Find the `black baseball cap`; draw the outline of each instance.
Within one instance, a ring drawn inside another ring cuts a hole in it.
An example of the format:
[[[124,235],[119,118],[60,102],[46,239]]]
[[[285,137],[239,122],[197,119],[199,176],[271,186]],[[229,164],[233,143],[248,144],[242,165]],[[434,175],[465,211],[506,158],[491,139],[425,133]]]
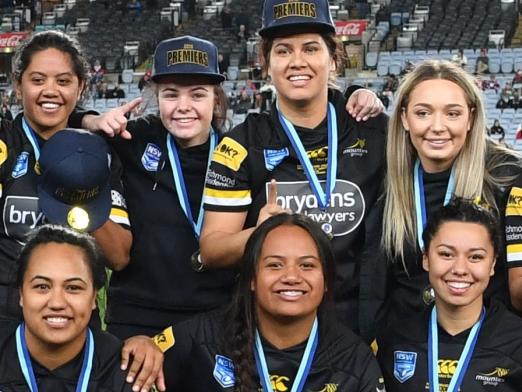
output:
[[[212,42],[190,36],[182,36],[161,41],[156,48],[154,56],[152,76],[152,80],[156,82],[163,77],[175,75],[200,75],[208,77],[211,81],[217,84],[225,80],[225,77],[219,72],[218,61],[218,51],[216,46]]]
[[[64,129],[54,134],[43,146],[38,164],[40,175],[37,187],[40,207],[48,222],[65,226],[84,231],[92,231],[103,225],[109,217],[112,203],[111,197],[110,168],[111,157],[109,147],[103,138],[87,131],[75,129]]]
[[[281,36],[301,33],[306,32],[331,32],[335,33],[335,26],[329,10],[329,4],[327,0],[307,0],[303,1],[287,0],[265,0],[263,7],[262,27],[259,33],[263,38]]]

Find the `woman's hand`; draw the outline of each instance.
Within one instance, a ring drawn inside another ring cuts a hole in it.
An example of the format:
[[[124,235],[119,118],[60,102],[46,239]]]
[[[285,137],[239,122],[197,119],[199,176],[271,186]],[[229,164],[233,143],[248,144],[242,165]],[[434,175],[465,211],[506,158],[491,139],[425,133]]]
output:
[[[158,390],[162,391],[166,390],[163,372],[163,354],[160,349],[156,346],[151,338],[146,336],[135,336],[125,340],[122,352],[122,357],[121,366],[122,370],[126,370],[132,357],[131,366],[127,374],[126,382],[130,383],[134,383],[132,388],[134,392],[148,392],[154,384]]]
[[[346,105],[347,112],[358,121],[366,121],[371,117],[375,117],[384,111],[384,106],[382,102],[373,91],[366,89],[358,89],[351,94]]]
[[[276,180],[272,179],[270,183],[269,188],[267,199],[267,202],[264,207],[262,207],[259,213],[256,227],[261,224],[266,220],[272,216],[283,213],[292,213],[292,211],[288,209],[284,209],[279,205],[277,203],[277,184]]]
[[[82,121],[82,127],[92,131],[101,131],[110,137],[113,137],[117,135],[125,139],[131,139],[131,135],[126,128],[128,120],[125,115],[130,112],[134,111],[141,103],[141,96],[119,107],[110,110],[100,115],[85,115]]]

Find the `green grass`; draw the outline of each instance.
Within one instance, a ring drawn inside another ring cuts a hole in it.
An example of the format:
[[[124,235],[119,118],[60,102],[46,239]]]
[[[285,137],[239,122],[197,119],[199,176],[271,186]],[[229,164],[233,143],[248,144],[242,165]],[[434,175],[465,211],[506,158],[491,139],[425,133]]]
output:
[[[97,306],[99,311],[99,315],[101,322],[102,330],[106,331],[106,328],[105,317],[106,313],[107,291],[109,284],[112,271],[111,270],[106,268],[107,279],[106,282],[105,286],[98,291],[97,296]]]

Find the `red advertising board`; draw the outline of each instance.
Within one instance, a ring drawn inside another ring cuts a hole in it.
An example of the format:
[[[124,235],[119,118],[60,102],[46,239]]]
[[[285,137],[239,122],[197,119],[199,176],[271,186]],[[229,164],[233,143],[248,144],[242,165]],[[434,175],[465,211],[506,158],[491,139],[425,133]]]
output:
[[[368,20],[350,20],[346,21],[335,21],[336,30],[336,34],[340,36],[360,36],[365,30],[368,24]]]
[[[0,50],[8,48],[15,48],[20,42],[22,40],[27,36],[27,32],[11,32],[9,33],[0,33]]]

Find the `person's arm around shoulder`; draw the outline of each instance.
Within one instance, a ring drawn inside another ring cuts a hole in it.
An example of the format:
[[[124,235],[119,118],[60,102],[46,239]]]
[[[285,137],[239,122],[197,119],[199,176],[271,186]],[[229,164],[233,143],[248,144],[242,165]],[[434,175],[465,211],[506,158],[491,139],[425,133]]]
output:
[[[377,116],[384,111],[384,105],[374,92],[368,89],[362,88],[358,86],[350,86],[344,94],[347,99],[346,110],[357,121],[367,121],[369,118]]]

